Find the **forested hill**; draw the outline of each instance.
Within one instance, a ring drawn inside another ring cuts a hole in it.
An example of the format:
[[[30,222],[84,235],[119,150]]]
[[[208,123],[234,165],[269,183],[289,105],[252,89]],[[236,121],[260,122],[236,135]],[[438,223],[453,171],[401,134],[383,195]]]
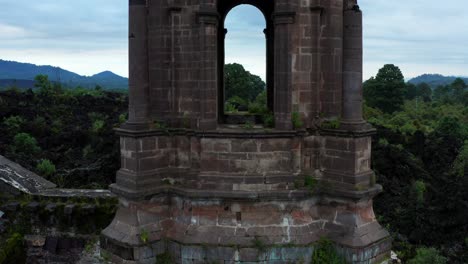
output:
[[[128,89],[128,79],[115,74],[109,71],[105,71],[92,76],[82,76],[73,72],[62,69],[62,68],[50,66],[42,66],[26,63],[22,63],[11,61],[0,60],[0,86],[8,86],[15,85],[20,87],[18,88],[31,88],[29,87],[22,87],[22,85],[30,85],[32,80],[38,75],[40,74],[49,76],[49,80],[55,82],[60,82],[65,85],[71,87],[80,86],[84,88],[94,88],[97,84],[105,89]]]
[[[448,85],[452,83],[456,78],[460,78],[461,77],[449,76],[445,76],[438,74],[424,74],[422,75],[409,80],[409,83],[415,84],[426,83],[430,85],[430,86],[434,88],[440,85]],[[468,78],[464,77],[460,79],[463,79],[467,84],[468,82]]]

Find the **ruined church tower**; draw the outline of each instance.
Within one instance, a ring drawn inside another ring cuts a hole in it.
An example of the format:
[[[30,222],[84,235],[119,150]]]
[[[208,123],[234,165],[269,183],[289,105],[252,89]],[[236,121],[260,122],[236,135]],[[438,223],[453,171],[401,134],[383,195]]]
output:
[[[331,240],[339,253],[352,263],[380,263],[389,257],[391,242],[388,232],[379,225],[374,215],[372,200],[383,189],[375,181],[375,175],[371,168],[371,137],[375,130],[362,117],[362,14],[356,0],[129,0],[129,120],[117,131],[121,139],[121,168],[111,189],[121,200],[114,221],[102,232],[101,245],[115,263],[154,263],[158,255],[172,258],[174,263],[294,263],[310,263],[316,242],[322,238]],[[274,116],[275,128],[247,128],[230,124],[224,112],[224,20],[229,11],[240,4],[249,4],[258,8],[266,17],[267,81],[268,107]]]

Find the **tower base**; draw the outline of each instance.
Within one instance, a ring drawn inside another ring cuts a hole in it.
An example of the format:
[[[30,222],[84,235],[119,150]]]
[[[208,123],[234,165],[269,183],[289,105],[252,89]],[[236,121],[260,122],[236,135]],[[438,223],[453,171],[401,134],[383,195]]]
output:
[[[147,201],[134,202],[121,199],[120,207],[114,220],[101,234],[101,248],[109,254],[114,263],[155,263],[156,258],[166,257],[175,263],[310,263],[317,242],[322,239],[328,239],[334,242],[337,251],[350,263],[381,263],[390,257],[391,241],[388,233],[375,220],[371,199],[362,199],[358,200],[337,198],[321,194],[311,195],[306,191],[292,191],[272,193],[263,192],[244,194],[236,192],[236,197],[223,197],[215,191],[193,191],[190,198],[175,188],[167,188],[162,194]]]

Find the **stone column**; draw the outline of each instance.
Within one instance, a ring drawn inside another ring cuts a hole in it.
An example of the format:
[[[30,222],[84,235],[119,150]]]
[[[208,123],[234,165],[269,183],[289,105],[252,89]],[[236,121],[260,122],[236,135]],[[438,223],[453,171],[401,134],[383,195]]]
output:
[[[292,93],[292,72],[291,43],[291,26],[294,22],[295,16],[295,12],[287,11],[276,11],[273,16],[275,29],[274,36],[275,37],[274,44],[274,65],[274,103],[275,129],[288,130],[292,129],[292,123],[291,119],[292,109],[291,101]]]
[[[139,130],[147,128],[150,121],[149,114],[149,76],[148,53],[148,36],[147,15],[148,13],[146,0],[129,0],[129,118],[127,122],[123,127],[130,129]]]
[[[217,49],[218,31],[219,15],[215,8],[209,7],[202,7],[197,14],[197,21],[199,24],[199,41],[200,53],[199,82],[200,110],[200,114],[198,128],[202,130],[212,130],[217,128],[218,118],[218,103],[217,99],[218,71]]]
[[[350,4],[349,6],[345,6],[343,22],[344,20],[343,57],[343,96],[342,119],[342,128],[349,130],[361,130],[366,124],[363,118],[363,97],[362,93],[363,71],[363,45],[362,22],[362,13],[357,4]]]

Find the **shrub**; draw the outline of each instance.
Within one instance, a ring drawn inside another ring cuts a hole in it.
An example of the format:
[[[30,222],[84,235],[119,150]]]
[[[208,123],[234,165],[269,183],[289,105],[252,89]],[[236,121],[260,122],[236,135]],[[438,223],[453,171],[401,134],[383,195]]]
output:
[[[125,123],[127,120],[127,113],[123,113],[119,115],[119,123],[120,125]]]
[[[20,263],[25,260],[25,254],[23,246],[23,239],[22,235],[18,233],[14,233],[12,236],[7,239],[5,244],[0,245],[0,263]]]
[[[249,130],[254,128],[255,124],[253,122],[249,121],[246,122],[246,123],[242,125],[242,128],[247,129]]]
[[[337,253],[333,244],[331,241],[323,238],[318,241],[316,245],[312,256],[312,260],[311,264],[346,264],[346,262],[343,257],[342,257]]]
[[[54,120],[51,125],[50,131],[51,129],[52,134],[57,135],[61,133],[64,129],[64,128],[63,124],[61,120]]]
[[[102,120],[95,120],[92,125],[91,131],[96,134],[100,133],[103,129],[105,125],[105,122]]]
[[[32,122],[33,134],[37,136],[38,135],[43,135],[47,130],[47,123],[45,118],[41,116],[37,116]]]
[[[292,121],[293,127],[294,129],[298,129],[302,127],[303,126],[303,122],[302,121],[299,113],[297,112],[293,112],[292,115]]]
[[[105,125],[105,121],[107,118],[108,117],[102,114],[93,112],[94,113],[89,113],[88,116],[90,118],[91,122],[91,126],[90,131],[95,134],[97,134],[101,132],[104,129]]]
[[[252,114],[262,114],[266,112],[267,111],[266,106],[258,104],[259,103],[253,102],[248,104],[248,112]]]
[[[426,186],[424,182],[425,181],[420,180],[413,182],[413,190],[415,197],[416,201],[419,203],[423,203],[424,201],[424,195],[426,191]]]
[[[166,252],[167,253],[163,253],[156,256],[156,264],[173,264],[174,262],[172,257],[170,253]]]
[[[54,164],[49,160],[45,159],[42,159],[37,165],[37,167],[36,167],[40,174],[46,177],[49,177],[56,173],[56,168]]]
[[[226,103],[233,104],[236,109],[246,109],[248,106],[248,102],[240,97],[238,96],[234,96],[230,98],[229,98]],[[243,111],[245,110],[241,110]]]
[[[3,124],[7,130],[11,135],[14,135],[20,132],[21,129],[25,122],[25,121],[22,117],[18,116],[11,116],[5,119],[4,118]]]
[[[272,112],[269,112],[265,114],[264,113],[263,118],[264,126],[268,128],[273,128],[275,126],[275,122],[274,115]]]
[[[309,175],[307,175],[306,177],[305,175],[304,183],[305,187],[306,187],[311,191],[313,191],[317,188],[318,184],[318,180]]]
[[[340,126],[340,119],[336,118],[332,118],[334,119],[327,120],[322,123],[322,128],[327,129],[338,129]]]
[[[268,113],[267,102],[267,94],[265,89],[264,91],[259,94],[254,101],[249,103],[248,108],[249,113],[254,114],[259,114],[263,115],[267,113]]]
[[[26,133],[18,133],[14,138],[12,147],[12,151],[19,154],[21,153],[24,154],[36,154],[41,150],[37,143],[36,139],[30,135]]]
[[[429,263],[436,264],[443,264],[447,263],[447,259],[439,254],[439,253],[436,249],[432,248],[424,248],[424,247],[416,250],[416,256],[412,259],[408,261],[408,264],[425,264]]]
[[[238,112],[238,110],[235,105],[229,102],[226,102],[225,105],[225,112],[228,113],[234,113]]]

